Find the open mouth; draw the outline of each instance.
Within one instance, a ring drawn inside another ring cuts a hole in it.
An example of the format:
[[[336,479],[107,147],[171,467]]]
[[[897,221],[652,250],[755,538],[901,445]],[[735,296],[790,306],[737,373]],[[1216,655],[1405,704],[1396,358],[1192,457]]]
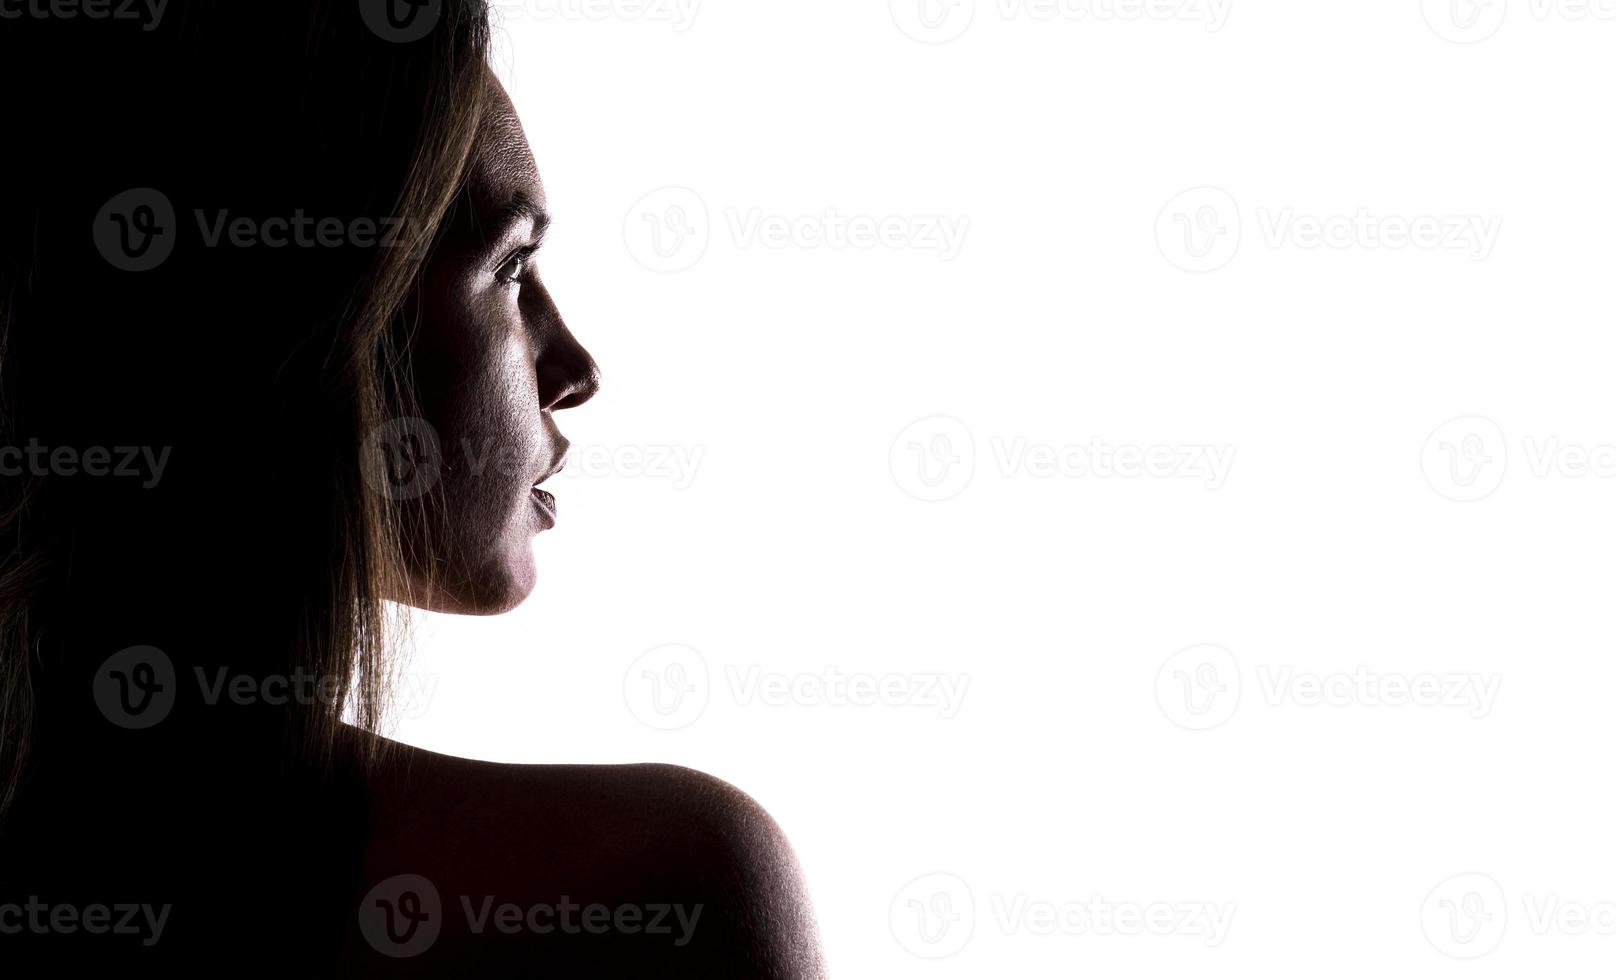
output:
[[[554,495],[539,486],[561,469],[564,464],[560,464],[542,476],[531,485],[530,494],[535,506],[539,511],[547,526],[553,526],[557,515],[557,504]]]
[[[562,470],[567,463],[564,451],[553,467],[532,483],[530,490],[530,495],[546,526],[553,526],[557,515],[557,504],[554,496],[548,491],[541,488],[542,484]]]
[[[535,483],[532,487],[530,493],[535,509],[538,513],[543,529],[554,527],[556,522],[557,512],[557,505],[554,496],[547,491],[542,489]]]

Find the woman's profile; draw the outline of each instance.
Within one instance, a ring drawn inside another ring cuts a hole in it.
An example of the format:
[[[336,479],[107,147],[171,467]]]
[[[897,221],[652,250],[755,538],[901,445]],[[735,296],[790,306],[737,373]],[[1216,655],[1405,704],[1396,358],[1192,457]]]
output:
[[[488,10],[477,0],[284,0],[271,4],[170,0],[127,9],[38,5],[0,23],[0,81],[11,96],[0,181],[0,970],[32,963],[162,964],[299,975],[816,977],[824,971],[801,873],[779,828],[752,799],[720,780],[671,765],[513,766],[447,757],[379,737],[402,607],[481,616],[509,611],[535,590],[535,537],[558,519],[546,482],[566,457],[558,415],[595,394],[600,372],[533,268],[550,214],[524,128],[488,65]],[[459,450],[469,445],[504,462],[473,467]]]

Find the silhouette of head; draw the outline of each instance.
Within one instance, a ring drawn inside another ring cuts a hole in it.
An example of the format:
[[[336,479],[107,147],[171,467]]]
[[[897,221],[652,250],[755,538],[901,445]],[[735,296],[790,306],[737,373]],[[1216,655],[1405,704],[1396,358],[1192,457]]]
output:
[[[43,15],[10,22],[0,34],[0,85],[15,93],[2,126],[6,144],[29,152],[0,154],[0,448],[40,446],[36,456],[0,457],[0,723],[0,809],[29,747],[102,760],[120,744],[85,692],[107,656],[136,644],[162,649],[181,678],[220,667],[256,677],[308,674],[336,682],[338,698],[226,710],[185,701],[132,752],[176,767],[213,745],[243,745],[240,725],[286,730],[303,747],[326,754],[340,739],[343,704],[362,728],[380,723],[392,661],[393,603],[464,614],[508,611],[535,588],[534,535],[552,521],[554,502],[534,489],[565,457],[554,414],[591,397],[597,368],[568,331],[531,261],[546,221],[544,191],[513,106],[487,68],[488,12],[484,0],[436,0],[411,6],[349,0],[169,0],[157,22]]]

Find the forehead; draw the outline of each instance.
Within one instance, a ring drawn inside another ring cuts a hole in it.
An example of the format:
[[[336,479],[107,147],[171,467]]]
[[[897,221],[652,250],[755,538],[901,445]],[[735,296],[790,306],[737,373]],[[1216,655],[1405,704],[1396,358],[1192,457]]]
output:
[[[488,76],[489,91],[484,113],[479,125],[469,173],[468,188],[476,209],[485,213],[504,207],[512,198],[524,196],[544,206],[543,190],[534,158],[519,118],[505,90],[490,72]]]

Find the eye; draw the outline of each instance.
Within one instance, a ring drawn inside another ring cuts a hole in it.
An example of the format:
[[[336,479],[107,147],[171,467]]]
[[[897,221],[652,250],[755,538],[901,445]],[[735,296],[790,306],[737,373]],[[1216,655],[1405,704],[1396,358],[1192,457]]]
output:
[[[517,284],[526,276],[532,255],[538,246],[534,244],[520,249],[509,257],[506,261],[495,273],[496,279],[505,284]]]

